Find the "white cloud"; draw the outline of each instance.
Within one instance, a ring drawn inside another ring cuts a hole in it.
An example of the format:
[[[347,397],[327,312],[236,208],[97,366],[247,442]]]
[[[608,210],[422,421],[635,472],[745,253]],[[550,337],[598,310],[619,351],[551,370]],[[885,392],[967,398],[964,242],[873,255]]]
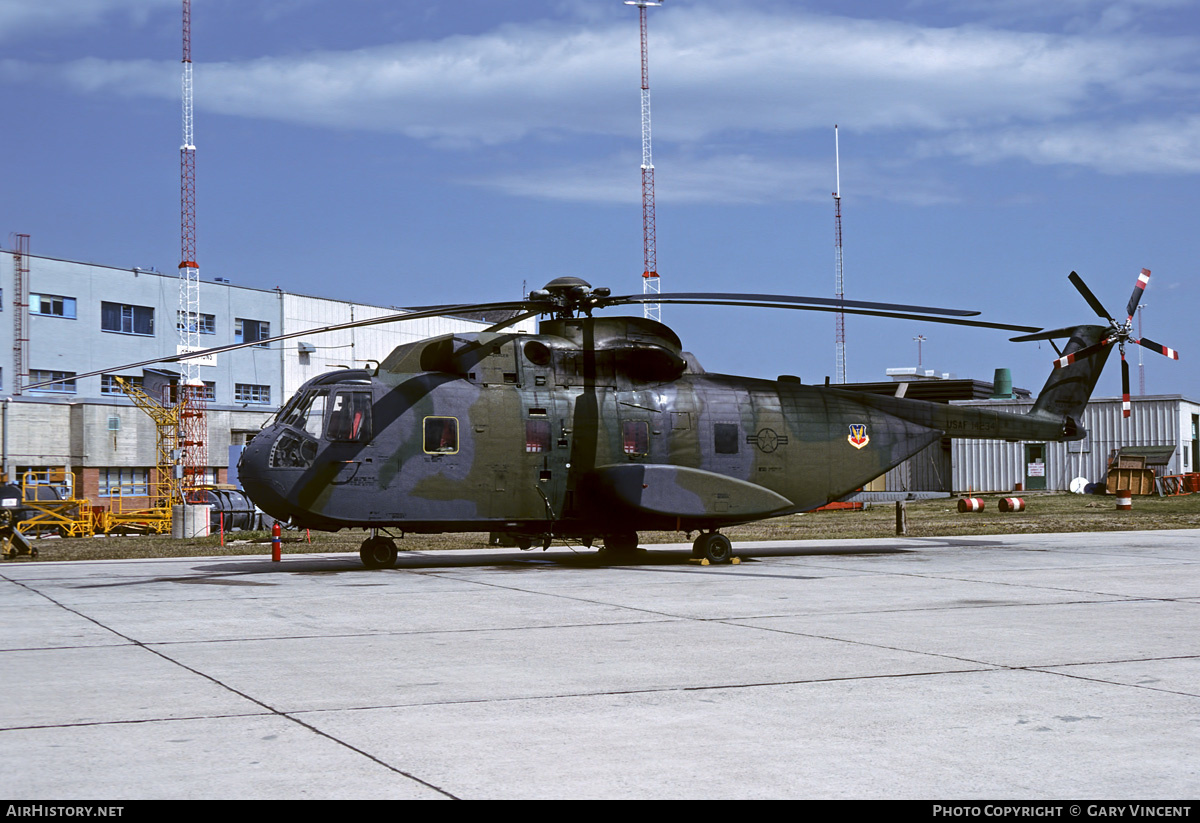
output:
[[[178,0],[52,0],[4,0],[0,5],[0,41],[37,33],[73,31],[95,25],[111,15],[125,15],[138,24],[142,23],[153,13],[165,7],[181,8]]]
[[[740,9],[735,18],[717,7],[657,14],[651,36],[655,139],[689,141],[742,131],[782,133],[844,122],[860,131],[906,129],[942,131],[1055,119],[1152,97],[1166,89],[1195,87],[1191,40],[1138,37],[1066,36],[973,27],[935,28],[907,23]],[[489,145],[556,133],[628,134],[637,117],[637,27],[543,23],[502,26],[486,34],[334,52],[195,65],[197,109],[325,127],[392,131],[432,141]],[[164,94],[159,78],[164,70],[149,63],[90,60],[43,68],[83,91],[123,94]]]
[[[760,204],[800,201],[830,203],[833,181],[832,158],[823,163],[793,158],[722,154],[671,156],[664,173],[656,175],[656,201],[662,203],[707,204]],[[460,180],[466,184],[496,189],[517,196],[576,202],[631,204],[640,202],[639,155],[631,153],[582,164],[532,168]],[[854,196],[920,205],[957,201],[957,195],[936,181],[872,167],[859,161],[857,172],[862,181]]]
[[[1109,174],[1144,173],[1200,173],[1200,115],[1165,119],[1150,119],[1140,122],[1102,124],[1098,123],[1006,130],[994,133],[957,134],[926,145],[930,153],[948,153],[980,164],[1012,159],[1021,159],[1037,164],[1071,165],[1084,166]]]
[[[1071,36],[973,25],[936,26],[805,13],[791,7],[692,5],[655,10],[650,31],[656,161],[670,150],[670,173],[658,176],[659,201],[756,203],[829,198],[830,166],[789,158],[779,139],[838,123],[862,136],[888,135],[898,164],[944,154],[984,164],[1017,157],[1033,163],[1091,166],[1106,172],[1200,172],[1200,118],[1177,114],[1177,98],[1191,99],[1198,85],[1194,38],[1110,33],[1101,25]],[[226,62],[198,62],[195,67],[196,110],[314,127],[396,133],[449,149],[542,141],[541,148],[563,138],[579,154],[580,137],[620,137],[637,149],[638,97],[637,25],[632,17],[574,15],[565,21],[501,25],[483,34]],[[572,201],[626,203],[638,199],[637,159],[572,160],[550,155],[503,173],[459,181],[524,196]],[[86,94],[179,99],[179,64],[174,61],[80,59],[54,64],[0,60],[0,81],[58,83]],[[886,167],[862,168],[863,195],[918,204],[955,201],[953,189],[901,165]],[[83,21],[135,11],[139,0],[65,0]],[[1091,0],[1072,0],[1073,14],[1116,18],[1136,0],[1101,6]],[[39,5],[22,0],[0,7],[0,17],[31,25]],[[994,8],[1023,15],[1028,0],[1008,0]]]

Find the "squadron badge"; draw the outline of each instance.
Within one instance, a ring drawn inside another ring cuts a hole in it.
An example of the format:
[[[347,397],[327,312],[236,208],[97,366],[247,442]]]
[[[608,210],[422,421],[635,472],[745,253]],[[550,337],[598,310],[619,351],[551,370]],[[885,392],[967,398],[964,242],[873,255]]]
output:
[[[857,449],[861,449],[869,443],[869,436],[867,433],[867,428],[865,424],[850,424],[849,429],[848,442]]]

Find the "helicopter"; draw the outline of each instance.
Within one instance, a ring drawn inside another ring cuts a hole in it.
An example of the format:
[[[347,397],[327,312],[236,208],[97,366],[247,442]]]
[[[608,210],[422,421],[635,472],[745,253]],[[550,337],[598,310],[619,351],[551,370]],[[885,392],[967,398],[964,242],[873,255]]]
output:
[[[590,547],[598,540],[609,557],[625,558],[637,549],[639,531],[697,532],[692,554],[711,563],[730,563],[734,550],[721,528],[813,509],[843,498],[943,437],[1043,441],[1076,440],[1087,436],[1079,421],[1114,343],[1121,351],[1126,409],[1129,397],[1127,341],[1178,360],[1175,350],[1132,335],[1132,318],[1150,275],[1141,271],[1123,323],[1113,318],[1074,271],[1068,279],[1107,325],[1084,324],[1051,330],[968,319],[975,311],[797,296],[714,293],[675,293],[616,296],[577,277],[559,277],[520,301],[416,307],[407,313],[330,326],[319,332],[468,312],[505,312],[510,316],[480,332],[447,334],[398,346],[374,369],[343,368],[307,380],[243,450],[237,468],[242,487],[260,510],[299,529],[369,529],[359,553],[366,568],[394,568],[399,552],[389,529],[403,533],[484,532],[507,535],[522,549],[564,538]],[[668,326],[639,316],[592,316],[599,309],[644,303],[751,306],[904,318],[1024,332],[1013,341],[1050,340],[1059,356],[1030,412],[1019,414],[862,393],[785,376],[772,380],[707,373]],[[240,343],[123,366],[112,371],[221,353],[251,344]],[[515,333],[507,327],[534,316],[544,317],[537,334]],[[315,333],[308,329],[256,342],[273,342]]]

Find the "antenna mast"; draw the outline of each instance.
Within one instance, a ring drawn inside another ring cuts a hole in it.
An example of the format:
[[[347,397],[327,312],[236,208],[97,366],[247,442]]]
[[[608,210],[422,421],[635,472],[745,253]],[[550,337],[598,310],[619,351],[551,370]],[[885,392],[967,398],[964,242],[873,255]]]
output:
[[[664,5],[650,0],[625,0],[625,4],[637,6],[639,10],[641,68],[642,196],[644,253],[643,294],[657,294],[661,293],[660,280],[656,264],[656,247],[654,169],[652,160],[651,135],[650,93],[648,75],[647,7]],[[661,303],[643,303],[644,317],[657,321],[661,320]]]
[[[14,253],[14,288],[15,294],[13,300],[14,320],[13,343],[13,363],[15,370],[13,377],[13,395],[21,396],[23,385],[28,382],[29,372],[28,362],[29,346],[29,321],[27,316],[29,301],[29,234],[19,233],[15,237],[16,241]]]
[[[835,123],[835,153],[836,189],[833,194],[835,209],[835,298],[840,301],[844,299],[842,226],[840,183],[840,157],[838,145],[838,128]],[[835,312],[835,382],[843,385],[846,381],[845,340],[845,331],[844,312]]]
[[[183,143],[180,150],[181,167],[181,261],[179,265],[179,309],[177,323],[180,353],[199,349],[199,331],[201,320],[199,309],[199,268],[196,258],[195,150],[193,130],[193,82],[191,52],[191,0],[182,0],[182,97]],[[181,488],[185,491],[203,483],[207,468],[207,429],[204,387],[199,378],[199,365],[196,360],[181,361],[177,400],[179,408],[179,430]]]

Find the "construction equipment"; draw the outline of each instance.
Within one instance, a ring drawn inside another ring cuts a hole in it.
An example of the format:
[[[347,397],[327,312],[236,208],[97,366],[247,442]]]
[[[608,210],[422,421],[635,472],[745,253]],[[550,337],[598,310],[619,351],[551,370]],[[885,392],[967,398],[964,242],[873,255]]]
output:
[[[22,517],[15,518],[14,529],[24,535],[52,532],[64,537],[91,537],[96,533],[88,498],[75,498],[74,474],[66,469],[57,468],[40,471],[27,471],[23,473],[20,488]]]

